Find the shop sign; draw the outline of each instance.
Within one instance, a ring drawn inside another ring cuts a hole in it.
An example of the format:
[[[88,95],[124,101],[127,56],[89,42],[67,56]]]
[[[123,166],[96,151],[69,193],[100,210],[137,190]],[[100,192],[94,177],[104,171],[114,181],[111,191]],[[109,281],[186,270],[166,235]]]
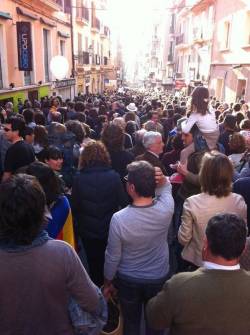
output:
[[[32,48],[31,27],[31,23],[29,22],[19,21],[21,22],[16,22],[17,32],[17,39],[18,61],[18,67],[20,71],[32,71]]]
[[[176,80],[175,83],[175,89],[177,90],[181,90],[181,89],[186,87],[186,84],[184,80]]]
[[[164,78],[162,82],[163,85],[173,85],[174,81],[173,83],[173,78]]]
[[[76,84],[76,80],[74,79],[63,79],[65,80],[55,81],[54,82],[54,88],[61,88],[75,85]]]

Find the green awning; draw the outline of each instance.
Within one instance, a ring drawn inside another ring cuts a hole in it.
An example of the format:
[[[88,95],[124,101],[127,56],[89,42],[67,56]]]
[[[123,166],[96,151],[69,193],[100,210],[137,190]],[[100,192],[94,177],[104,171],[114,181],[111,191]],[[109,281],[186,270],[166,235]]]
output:
[[[7,19],[12,19],[12,15],[11,17],[10,13],[0,11],[0,18]]]

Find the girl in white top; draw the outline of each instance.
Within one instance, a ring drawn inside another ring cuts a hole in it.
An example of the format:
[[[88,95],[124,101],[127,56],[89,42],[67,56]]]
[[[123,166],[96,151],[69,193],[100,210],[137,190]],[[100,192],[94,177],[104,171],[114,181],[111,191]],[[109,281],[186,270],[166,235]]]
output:
[[[181,124],[183,133],[189,133],[192,127],[196,124],[205,139],[210,150],[215,148],[219,135],[219,128],[216,119],[215,113],[213,110],[209,110],[208,106],[209,102],[209,93],[208,89],[202,86],[199,86],[194,89],[191,96],[192,97],[191,104],[191,113],[187,121]],[[194,142],[187,147],[182,150],[180,160],[181,164],[185,164],[189,155],[195,151]]]

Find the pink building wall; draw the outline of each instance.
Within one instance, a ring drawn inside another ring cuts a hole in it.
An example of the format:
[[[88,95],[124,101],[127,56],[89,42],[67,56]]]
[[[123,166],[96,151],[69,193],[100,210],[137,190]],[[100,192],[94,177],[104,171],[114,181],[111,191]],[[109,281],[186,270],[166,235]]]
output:
[[[20,1],[8,0],[0,0],[1,4],[1,11],[11,14],[12,20],[5,20],[0,18],[0,27],[2,27],[2,32],[4,36],[3,42],[4,48],[1,53],[7,68],[4,69],[4,87],[8,88],[9,83],[14,83],[16,88],[25,89],[24,80],[24,73],[18,69],[17,41],[16,24],[17,21],[22,21],[31,22],[32,32],[33,56],[33,72],[32,85],[36,85],[40,81],[45,84],[44,58],[43,45],[43,29],[46,29],[50,31],[50,59],[55,56],[60,54],[60,39],[65,42],[65,56],[68,60],[69,64],[69,70],[67,76],[68,79],[71,73],[72,65],[70,19],[68,15],[60,11],[60,15],[54,10],[45,5],[45,3],[41,0],[33,0],[32,2],[27,0]],[[37,21],[17,13],[16,7],[19,7],[32,14],[37,15]],[[41,22],[39,18],[44,18],[47,22],[55,24],[55,28]],[[65,33],[70,37],[67,38],[61,37],[58,35],[58,31]],[[55,80],[50,73],[50,81]]]
[[[225,5],[225,0],[217,0],[215,10],[215,19],[214,34],[212,50],[212,61],[210,75],[210,86],[211,92],[219,98],[228,102],[233,102],[237,99],[242,98],[249,102],[250,100],[250,39],[250,5],[249,0],[227,0]]]

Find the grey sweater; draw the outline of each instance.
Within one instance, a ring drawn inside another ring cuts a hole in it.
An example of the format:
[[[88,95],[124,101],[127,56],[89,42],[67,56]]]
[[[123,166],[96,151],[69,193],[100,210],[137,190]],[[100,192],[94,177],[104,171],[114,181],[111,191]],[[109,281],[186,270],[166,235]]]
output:
[[[138,207],[130,205],[114,214],[111,221],[107,248],[106,250],[104,272],[105,277],[110,280],[113,279],[116,273],[132,278],[151,280],[162,278],[167,275],[169,268],[169,253],[167,241],[168,230],[170,225],[174,209],[174,202],[172,197],[170,184],[166,184],[156,190],[156,198],[151,206],[143,207]]]
[[[62,241],[50,240],[44,244],[22,252],[12,252],[0,251],[0,294],[1,298],[0,311],[0,335],[73,335],[73,330],[69,318],[68,306],[70,297],[74,298],[82,309],[93,313],[98,308],[98,296],[94,285],[89,278],[74,250],[69,245]]]

